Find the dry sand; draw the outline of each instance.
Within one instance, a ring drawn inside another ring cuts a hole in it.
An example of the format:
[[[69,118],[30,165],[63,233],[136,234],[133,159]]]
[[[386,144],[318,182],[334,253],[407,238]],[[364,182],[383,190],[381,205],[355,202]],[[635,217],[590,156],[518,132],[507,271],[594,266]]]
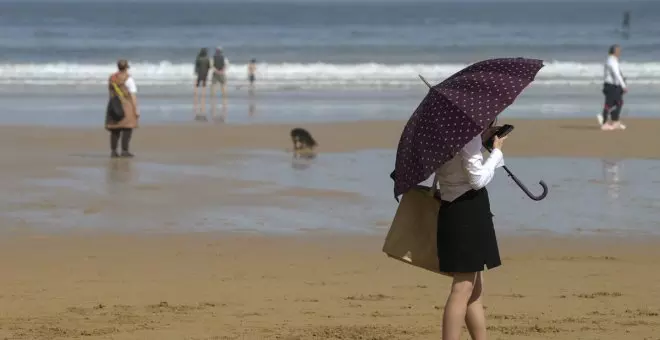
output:
[[[293,237],[187,233],[176,235],[148,234],[109,235],[97,232],[45,234],[8,224],[12,220],[0,215],[5,232],[0,240],[0,339],[362,339],[439,339],[441,315],[450,280],[387,258],[380,250],[384,236],[310,235]],[[520,239],[508,238],[501,240],[504,266],[486,274],[486,302],[491,339],[660,339],[660,269],[660,240],[560,238],[540,237]],[[602,132],[595,128],[595,119],[543,121],[506,120],[517,128],[503,150],[507,156],[575,156],[621,158],[660,158],[660,120],[627,120],[628,131]],[[18,127],[0,127],[1,183],[5,192],[10,192],[12,181],[56,170],[57,166],[81,162],[79,155],[107,157],[107,134],[101,129]],[[183,162],[203,163],[213,151],[231,147],[282,149],[290,147],[288,131],[293,125],[234,125],[145,126],[136,132],[134,150],[141,160],[158,155]],[[379,121],[375,122],[304,124],[320,142],[319,152],[349,151],[368,148],[395,148],[404,122]],[[320,193],[292,189],[286,194],[312,197]],[[340,200],[342,193],[331,193]]]
[[[448,278],[418,269],[388,258],[380,252],[381,237],[312,235],[298,238],[216,234],[157,235],[23,235],[2,238],[0,257],[3,274],[0,279],[0,338],[7,339],[316,339],[439,339],[441,314],[450,282]],[[485,274],[488,326],[492,339],[657,339],[660,326],[660,266],[657,261],[660,251],[656,240],[639,243],[623,243],[610,240],[545,238],[506,239],[502,241],[503,266]]]

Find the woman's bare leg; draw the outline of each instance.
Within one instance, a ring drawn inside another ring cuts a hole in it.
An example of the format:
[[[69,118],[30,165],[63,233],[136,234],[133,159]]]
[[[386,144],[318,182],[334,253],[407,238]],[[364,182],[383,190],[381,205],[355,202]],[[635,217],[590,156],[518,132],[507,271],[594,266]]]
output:
[[[450,293],[444,308],[442,331],[442,340],[459,340],[461,331],[466,315],[468,307],[468,303],[473,293],[473,289],[477,278],[477,273],[456,273],[454,276]]]
[[[224,121],[227,119],[227,107],[226,103],[223,98],[222,109],[222,113],[219,120]]]
[[[220,86],[221,98],[221,106],[222,113],[221,111],[221,116],[219,117],[214,113],[212,114],[213,118],[213,119],[224,118],[225,115],[226,117],[226,112],[227,104],[226,97],[225,84],[220,83],[222,84],[218,85]]]
[[[483,273],[479,272],[476,277],[476,279],[472,293],[468,303],[465,321],[472,340],[487,340],[487,335],[486,324],[484,310],[482,302],[483,286]]]
[[[225,84],[221,84],[221,92],[223,104],[226,105],[226,86]]]
[[[198,88],[196,87],[194,87],[194,111],[196,115],[198,112]]]
[[[205,99],[206,95],[206,89],[204,86],[203,89],[201,92],[201,108],[200,113],[206,115]]]
[[[217,98],[216,97],[217,93],[216,84],[214,84],[213,81],[210,87],[210,96],[211,114],[214,118],[216,115]]]

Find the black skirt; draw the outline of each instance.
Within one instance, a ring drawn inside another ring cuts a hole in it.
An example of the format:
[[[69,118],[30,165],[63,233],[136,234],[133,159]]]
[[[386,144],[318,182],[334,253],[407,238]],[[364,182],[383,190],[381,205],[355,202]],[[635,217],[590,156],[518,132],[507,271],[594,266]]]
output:
[[[494,227],[488,194],[486,188],[476,190],[470,190],[452,202],[442,201],[438,216],[437,245],[440,271],[447,273],[467,273],[483,271],[485,265],[489,270],[501,265],[501,261]]]

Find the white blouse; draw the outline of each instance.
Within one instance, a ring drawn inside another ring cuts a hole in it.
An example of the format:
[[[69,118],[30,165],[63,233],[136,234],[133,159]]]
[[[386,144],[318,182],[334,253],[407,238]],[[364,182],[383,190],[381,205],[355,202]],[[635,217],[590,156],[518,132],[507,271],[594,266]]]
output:
[[[622,71],[621,73],[620,65],[619,61],[617,57],[613,55],[609,55],[604,66],[604,82],[610,84],[614,85],[619,86],[625,89],[626,88],[626,84],[623,78]]]
[[[130,93],[136,94],[137,92],[137,87],[133,77],[129,76],[124,83]]]
[[[451,202],[465,193],[472,189],[477,190],[486,186],[494,177],[495,169],[504,165],[503,158],[503,153],[498,149],[493,149],[488,158],[485,162],[481,151],[482,147],[482,142],[481,135],[478,135],[467,144],[463,148],[454,158],[440,166],[436,172],[437,183],[442,200]]]

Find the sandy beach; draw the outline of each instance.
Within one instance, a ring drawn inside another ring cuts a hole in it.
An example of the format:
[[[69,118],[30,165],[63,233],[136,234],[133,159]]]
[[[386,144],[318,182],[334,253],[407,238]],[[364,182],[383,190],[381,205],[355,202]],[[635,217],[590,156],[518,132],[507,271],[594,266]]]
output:
[[[642,0],[621,1],[365,0],[196,0],[192,1],[152,0],[0,0],[0,291],[0,340],[439,340],[450,279],[387,257],[381,250],[398,205],[389,175],[395,167],[397,147],[404,125],[431,89],[467,66],[487,58],[524,58],[544,61],[533,80],[499,116],[499,123],[516,126],[502,149],[507,169],[499,168],[487,187],[503,265],[484,274],[488,340],[660,340],[660,105],[660,1]],[[129,148],[136,158],[111,158],[109,132],[104,129],[110,75],[117,71],[117,59],[127,59],[136,86],[140,118]],[[473,76],[501,89],[491,92],[469,80],[463,84],[466,101],[475,90],[475,109],[494,109],[482,101],[485,96],[503,95],[530,79],[508,66],[498,71],[485,67]],[[597,118],[604,108],[603,83],[620,73],[627,89],[619,115],[627,131],[601,131]],[[293,157],[290,130],[297,127],[307,129],[319,143],[316,157]],[[607,53],[614,43],[620,72],[602,72],[613,61]],[[226,60],[222,78],[205,65],[219,66],[219,49]],[[547,196],[541,202],[529,198],[547,189]]]
[[[448,279],[386,258],[380,251],[382,240],[377,237],[315,235],[288,237],[201,233],[182,235],[40,235],[22,234],[3,238],[0,258],[5,272],[0,280],[0,336],[5,339],[396,339],[438,339],[442,309],[449,283]],[[660,320],[660,289],[655,283],[658,279],[658,240],[648,240],[643,243],[623,243],[612,240],[555,238],[509,238],[501,241],[504,266],[486,273],[486,303],[491,339],[656,339]]]
[[[291,146],[288,133],[294,124],[230,125],[226,124],[147,125],[136,131],[133,149],[138,158],[111,164],[102,187],[80,189],[74,180],[28,190],[27,183],[51,178],[72,167],[108,162],[107,133],[101,128],[53,128],[26,126],[0,126],[3,201],[0,259],[4,272],[0,279],[0,338],[5,339],[360,339],[439,339],[442,309],[450,280],[387,258],[380,250],[388,222],[380,220],[380,231],[367,235],[321,231],[290,235],[248,233],[199,232],[182,217],[184,213],[205,205],[254,208],[303,206],[304,201],[356,205],[364,198],[341,189],[281,188],[265,193],[259,190],[269,181],[267,168],[261,181],[216,179],[209,174],[193,175],[184,181],[173,173],[156,182],[143,167],[137,175],[129,169],[143,161],[200,166],[220,159],[230,162],[234,156],[221,155],[219,151],[239,149],[283,151]],[[504,266],[486,273],[486,302],[491,339],[657,339],[660,326],[660,287],[653,283],[660,279],[660,238],[632,235],[561,236],[541,234],[534,236],[503,236],[500,240]],[[532,157],[660,158],[659,142],[660,120],[628,119],[628,131],[601,132],[592,120],[510,120],[501,120],[517,127],[505,146],[505,156]],[[367,121],[363,122],[304,124],[320,143],[319,153],[327,153],[396,148],[404,121]],[[28,206],[32,214],[64,209],[65,215],[80,214],[76,231],[38,228],[28,217],[10,214]],[[102,213],[113,227],[101,230],[84,227]],[[131,232],[131,224],[172,224],[146,232]],[[87,187],[96,180],[97,172],[90,172]],[[309,219],[292,228],[306,229]]]

